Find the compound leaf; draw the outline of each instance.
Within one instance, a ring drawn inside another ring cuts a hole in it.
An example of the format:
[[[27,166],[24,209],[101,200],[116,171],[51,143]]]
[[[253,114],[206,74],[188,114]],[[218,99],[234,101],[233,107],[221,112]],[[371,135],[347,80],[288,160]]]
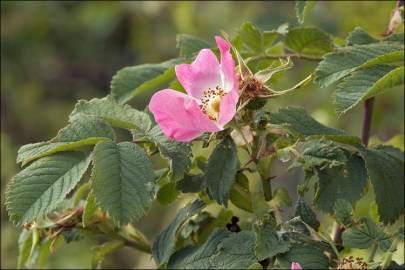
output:
[[[48,213],[54,209],[78,183],[85,172],[90,162],[89,154],[81,152],[65,152],[49,156],[43,158],[34,162],[12,178],[6,192],[7,196],[6,202],[10,217],[10,219],[19,225],[32,221],[39,217]]]
[[[191,159],[192,153],[190,144],[176,141],[167,138],[158,126],[154,126],[151,130],[146,133],[146,138],[148,138],[156,145],[159,150],[160,154],[169,161],[170,171],[173,179],[178,180],[182,178],[189,168],[191,164]]]
[[[53,154],[58,152],[75,150],[76,149],[88,145],[92,145],[102,141],[113,140],[115,136],[112,128],[105,121],[92,117],[84,116],[77,119],[59,131],[56,137],[47,142],[42,142],[24,145],[18,150],[17,159],[17,163],[21,162],[23,166],[28,163],[39,158]]]
[[[180,34],[176,36],[176,46],[180,51],[180,56],[185,57],[191,57],[193,56],[202,49],[211,47],[211,45],[206,41],[197,37],[185,34]]]
[[[328,259],[324,254],[322,250],[312,245],[300,243],[296,243],[298,244],[293,245],[290,250],[286,253],[278,256],[277,260],[283,269],[290,269],[292,262],[297,262],[301,265],[303,269],[327,269],[329,265]]]
[[[218,144],[212,153],[210,157],[206,166],[205,174],[206,180],[207,185],[210,196],[220,204],[227,206],[228,197],[230,189],[235,179],[236,171],[237,173],[238,162],[236,146],[231,137],[227,136]]]
[[[133,143],[128,142],[124,142],[117,144],[114,142],[103,142],[96,145],[94,149],[93,156],[94,165],[92,177],[93,181],[93,193],[99,206],[104,210],[108,212],[112,220],[117,227],[124,225],[143,216],[146,211],[151,205],[153,193],[152,190],[152,183],[156,177],[151,162],[149,158],[140,147]]]
[[[376,43],[350,46],[340,48],[335,52],[325,55],[324,60],[320,62],[315,72],[315,77],[314,81],[323,88],[328,86],[338,81],[359,68],[363,64],[377,57],[398,51],[403,51],[403,45],[391,42],[380,42]]]
[[[385,223],[393,223],[404,211],[404,162],[390,152],[385,151],[384,148],[369,149],[359,146],[358,148],[365,162],[367,168],[367,172],[373,186],[376,197],[376,201],[378,206],[378,212],[382,221]]]
[[[318,207],[318,208],[327,213],[333,213],[333,209],[336,201],[339,199],[344,199],[353,204],[359,199],[364,189],[367,182],[367,171],[363,160],[358,155],[351,155],[345,165],[321,170],[316,170],[319,183],[316,192],[314,200]]]
[[[144,64],[135,66],[125,67],[117,72],[112,79],[111,84],[111,96],[120,103],[125,103],[136,96],[146,91],[152,91],[157,90],[166,86],[173,80],[175,76],[173,66],[179,62],[179,59],[174,59],[158,64]]]
[[[343,245],[361,249],[366,249],[370,247],[375,243],[378,243],[379,247],[384,251],[387,251],[391,245],[391,241],[389,237],[385,234],[383,230],[376,225],[370,218],[364,217],[360,225],[354,226],[344,231],[342,235]]]
[[[319,222],[315,213],[309,205],[300,197],[297,202],[297,204],[295,208],[295,216],[300,216],[303,222],[304,222],[310,226],[316,231],[317,231],[320,225],[320,222]]]
[[[353,72],[350,76],[346,77],[339,85],[337,90],[334,95],[334,101],[337,113],[340,115],[346,112],[355,106],[360,102],[364,100],[380,94],[384,91],[395,86],[403,84],[404,78],[404,67],[402,66],[397,68],[386,65],[376,65]]]
[[[318,135],[323,135],[338,136],[345,135],[344,131],[324,126],[320,123],[308,115],[305,110],[301,107],[287,107],[283,108],[280,108],[277,113],[270,113],[269,118],[269,123],[271,124],[278,125],[286,129],[290,132],[300,134],[305,136]]]
[[[216,229],[205,243],[200,246],[186,247],[175,253],[170,260],[168,264],[168,269],[245,269],[257,261],[257,260],[254,254],[254,234],[250,231],[244,231],[237,233],[233,233],[222,230]]]
[[[133,108],[128,105],[124,105],[117,103],[112,97],[108,96],[101,99],[95,98],[89,101],[79,100],[69,117],[71,122],[75,119],[80,118],[84,115],[91,116],[103,119],[111,125],[117,127],[127,129],[136,129],[144,131],[148,130],[151,126],[151,121],[149,117],[146,113],[139,111]]]
[[[152,250],[152,254],[155,261],[158,266],[159,266],[167,262],[174,251],[176,242],[176,236],[180,227],[186,220],[199,212],[206,205],[202,200],[197,200],[180,210],[169,226],[166,227],[156,238],[153,244]]]
[[[333,44],[331,39],[329,35],[321,30],[316,28],[306,27],[298,27],[290,29],[287,35],[285,40],[285,44],[289,49],[298,53],[302,55],[310,55],[319,56],[324,54],[333,50]]]
[[[281,234],[277,233],[275,226],[275,223],[263,221],[264,222],[256,222],[253,227],[256,236],[255,253],[259,260],[263,260],[269,257],[272,257],[278,254],[287,252],[291,245],[287,240],[283,239]]]

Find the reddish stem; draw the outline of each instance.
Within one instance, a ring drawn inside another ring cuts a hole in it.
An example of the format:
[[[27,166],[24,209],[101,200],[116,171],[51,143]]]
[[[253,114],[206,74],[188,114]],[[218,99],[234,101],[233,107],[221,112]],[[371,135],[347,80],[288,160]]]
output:
[[[372,116],[374,100],[374,97],[367,99],[364,103],[364,109],[363,122],[361,134],[361,143],[366,147],[367,147],[370,135],[371,125]],[[334,243],[337,245],[341,245],[342,243],[342,234],[345,229],[344,227],[338,224],[336,227],[333,238]]]
[[[365,107],[364,113],[363,124],[361,134],[361,141],[363,145],[367,147],[370,135],[371,124],[373,108],[374,101],[374,97],[367,99],[364,104],[364,109]]]

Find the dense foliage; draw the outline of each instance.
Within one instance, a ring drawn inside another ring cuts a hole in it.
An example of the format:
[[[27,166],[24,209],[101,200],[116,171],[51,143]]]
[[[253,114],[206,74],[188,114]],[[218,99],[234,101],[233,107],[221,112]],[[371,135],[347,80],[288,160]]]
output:
[[[175,65],[193,62],[201,49],[210,48],[219,55],[211,41],[188,35],[177,35],[179,57],[157,64],[147,64],[122,68],[112,79],[110,96],[79,101],[71,113],[67,125],[50,140],[21,146],[16,160],[24,167],[7,186],[7,207],[10,218],[16,225],[24,227],[19,240],[19,267],[35,267],[41,258],[64,242],[79,241],[85,237],[100,237],[104,240],[92,250],[91,266],[95,268],[101,267],[105,255],[126,246],[150,253],[159,268],[251,268],[290,268],[292,262],[297,262],[305,269],[336,267],[344,268],[352,262],[346,255],[350,249],[369,249],[369,256],[353,262],[363,266],[385,268],[395,265],[391,258],[404,236],[404,159],[402,150],[384,142],[368,147],[369,125],[374,97],[395,86],[402,85],[404,80],[404,33],[393,30],[384,37],[371,36],[360,27],[356,28],[342,41],[317,28],[302,26],[291,28],[284,24],[273,30],[263,30],[246,21],[235,35],[221,34],[231,45],[240,81],[239,100],[235,117],[219,132],[203,134],[190,142],[173,141],[166,136],[149,110],[140,111],[125,103],[141,95],[165,88],[186,91],[175,75]],[[315,120],[301,107],[285,107],[271,112],[264,105],[271,100],[296,91],[310,82],[322,88],[337,85],[333,97],[336,113],[340,115],[366,102],[362,138],[335,128],[326,126]],[[132,223],[141,219],[155,200],[165,205],[172,203],[182,193],[192,194],[189,201],[152,243]],[[273,174],[271,164],[279,159],[287,169],[301,167],[306,177],[296,188],[299,196],[293,216],[285,221],[280,213],[283,207],[292,203],[285,188],[272,189]],[[295,59],[318,62],[316,69],[287,89],[279,90],[272,80],[293,68]],[[298,1],[296,7],[299,22],[303,24],[315,1]],[[370,195],[373,201],[368,216],[357,216],[355,209],[357,203]],[[230,203],[248,213],[248,218],[240,221],[228,207]],[[216,216],[203,210],[215,204],[222,205]],[[119,141],[115,133],[119,130],[127,130],[127,141]],[[331,222],[319,223],[320,216],[326,216]],[[394,12],[403,12],[403,6],[398,5]],[[382,256],[375,258],[376,251],[382,251]]]

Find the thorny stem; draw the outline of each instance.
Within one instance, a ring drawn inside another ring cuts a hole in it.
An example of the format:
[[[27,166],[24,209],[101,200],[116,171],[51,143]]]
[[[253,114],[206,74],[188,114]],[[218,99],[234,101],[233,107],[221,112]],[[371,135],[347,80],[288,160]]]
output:
[[[367,147],[370,135],[371,122],[372,118],[373,106],[374,101],[374,97],[367,99],[364,104],[364,111],[363,124],[361,134],[361,141],[363,145]]]

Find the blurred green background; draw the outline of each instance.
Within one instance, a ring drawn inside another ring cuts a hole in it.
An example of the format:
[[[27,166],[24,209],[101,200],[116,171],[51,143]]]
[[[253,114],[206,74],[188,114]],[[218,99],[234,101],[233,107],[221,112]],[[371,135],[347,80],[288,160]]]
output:
[[[234,33],[242,22],[249,20],[265,30],[270,30],[287,21],[292,27],[297,25],[293,1],[264,2],[260,1],[216,2],[96,2],[47,2],[1,1],[1,225],[1,268],[15,268],[17,259],[17,238],[20,230],[9,223],[4,206],[4,187],[19,168],[15,163],[16,153],[20,145],[51,139],[67,122],[68,116],[77,100],[108,95],[110,80],[117,70],[125,66],[163,61],[177,56],[176,33],[185,33],[201,37],[212,42],[214,37],[222,29],[229,33]],[[395,1],[325,1],[317,4],[305,25],[318,27],[335,36],[343,38],[357,25],[377,37],[386,30]],[[272,110],[285,105],[303,105],[313,117],[328,125],[344,129],[355,136],[360,134],[362,111],[361,105],[338,120],[334,112],[331,94],[334,89],[320,89],[312,84],[298,91],[270,102],[269,106]],[[399,87],[376,99],[372,128],[372,134],[385,141],[397,134],[403,134],[403,92]],[[48,268],[88,268],[90,264],[89,250],[92,245],[88,240],[62,246],[50,259]],[[181,200],[172,206],[154,205],[147,216],[137,223],[147,236],[153,237],[169,222]],[[126,249],[109,256],[104,267],[139,268],[155,267],[150,255]],[[274,85],[282,87],[290,86],[302,79],[317,65],[313,62],[296,61],[297,68],[290,71]],[[298,181],[301,176],[300,172],[294,171],[283,176],[287,180]],[[139,100],[131,103],[141,109],[147,104],[147,100]]]

